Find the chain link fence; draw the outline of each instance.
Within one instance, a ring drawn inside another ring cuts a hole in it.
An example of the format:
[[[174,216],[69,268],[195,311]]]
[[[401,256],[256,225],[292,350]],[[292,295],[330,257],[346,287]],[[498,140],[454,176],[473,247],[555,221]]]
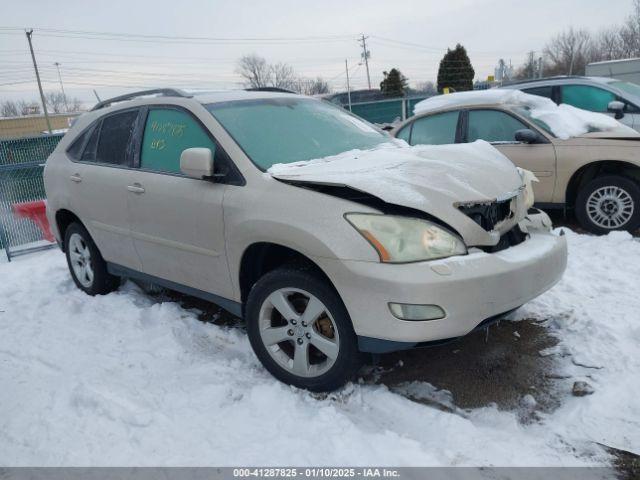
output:
[[[44,206],[45,194],[42,174],[45,161],[57,145],[63,134],[27,138],[11,139],[0,139],[0,249],[3,249],[9,262],[14,256],[53,246],[53,240],[44,216]]]
[[[408,97],[374,101],[353,103],[351,105],[351,112],[357,115],[372,123],[380,125],[388,125],[395,124],[412,116],[415,105],[427,97],[425,95],[420,97]],[[348,105],[343,105],[344,108],[348,108]]]

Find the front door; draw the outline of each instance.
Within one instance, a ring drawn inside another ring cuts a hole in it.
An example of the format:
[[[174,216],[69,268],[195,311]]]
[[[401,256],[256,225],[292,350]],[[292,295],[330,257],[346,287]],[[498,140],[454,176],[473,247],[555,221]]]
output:
[[[471,142],[480,139],[490,142],[496,148],[513,162],[517,166],[533,172],[540,181],[533,184],[534,193],[536,202],[552,202],[555,185],[556,171],[556,153],[552,143],[526,144],[515,141],[515,131],[522,129],[526,129],[530,127],[508,113],[498,110],[480,109],[468,111],[467,132],[467,140]]]
[[[144,273],[228,298],[232,296],[224,243],[223,200],[227,185],[187,177],[180,172],[180,155],[186,148],[199,147],[210,148],[214,153],[215,162],[216,145],[206,129],[187,111],[172,107],[152,107],[148,112],[142,137],[138,169],[134,171],[128,189],[128,202],[131,219],[131,229],[135,247],[141,260]]]

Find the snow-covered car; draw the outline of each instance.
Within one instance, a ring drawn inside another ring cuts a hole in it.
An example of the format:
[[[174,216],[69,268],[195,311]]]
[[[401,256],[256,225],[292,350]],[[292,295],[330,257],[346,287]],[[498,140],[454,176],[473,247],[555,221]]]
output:
[[[410,147],[341,109],[316,99],[291,94],[237,91],[192,96],[176,90],[161,90],[155,98],[144,92],[106,101],[79,118],[48,159],[44,173],[49,220],[67,260],[74,283],[89,295],[105,294],[119,287],[121,277],[140,279],[212,301],[245,320],[251,345],[264,366],[281,381],[312,390],[331,390],[343,384],[357,370],[362,352],[386,352],[461,336],[510,312],[557,283],[566,267],[566,239],[552,233],[547,215],[529,208],[533,200],[524,174],[486,142],[442,147]]]
[[[609,116],[579,109],[565,104],[557,105],[549,99],[515,90],[496,89],[483,91],[463,92],[432,97],[415,105],[416,115],[398,127],[392,134],[412,145],[462,143],[471,142],[480,139],[490,142],[516,165],[533,172],[538,180],[534,186],[536,203],[542,208],[573,208],[580,224],[589,231],[600,234],[615,230],[633,231],[640,227],[640,134]]]

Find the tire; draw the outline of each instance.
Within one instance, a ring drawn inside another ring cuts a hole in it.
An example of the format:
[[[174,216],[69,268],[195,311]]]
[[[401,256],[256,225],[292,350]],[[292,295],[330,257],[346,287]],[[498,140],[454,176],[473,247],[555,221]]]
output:
[[[608,175],[593,179],[579,191],[576,199],[575,214],[581,226],[592,233],[603,234],[616,230],[625,230],[632,232],[640,227],[640,188],[634,180],[616,175]]]
[[[348,312],[336,291],[319,276],[310,271],[291,267],[283,267],[267,273],[253,286],[246,303],[245,316],[249,340],[256,355],[267,370],[277,379],[287,384],[312,391],[332,391],[344,385],[357,371],[362,358],[357,346],[357,341]]]
[[[73,223],[66,228],[64,242],[67,262],[72,279],[78,288],[90,295],[104,295],[117,289],[120,285],[120,278],[108,273],[106,263],[85,227],[78,223]]]

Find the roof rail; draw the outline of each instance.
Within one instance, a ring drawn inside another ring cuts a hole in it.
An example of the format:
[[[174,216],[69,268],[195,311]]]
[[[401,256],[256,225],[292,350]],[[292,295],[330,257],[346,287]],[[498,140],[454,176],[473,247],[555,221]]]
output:
[[[297,92],[291,90],[278,87],[257,87],[255,88],[248,88],[244,90],[246,91],[267,92],[289,93],[293,94],[297,94]]]
[[[522,84],[543,82],[552,80],[575,79],[582,79],[589,78],[588,76],[576,75],[557,75],[555,76],[551,76],[539,78],[518,80],[506,82],[502,85],[506,86]]]
[[[153,89],[140,91],[111,98],[97,103],[91,110],[92,111],[107,107],[114,103],[129,100],[140,97],[155,94],[161,96],[190,98],[193,96],[179,89],[169,88],[161,88],[159,89]]]

